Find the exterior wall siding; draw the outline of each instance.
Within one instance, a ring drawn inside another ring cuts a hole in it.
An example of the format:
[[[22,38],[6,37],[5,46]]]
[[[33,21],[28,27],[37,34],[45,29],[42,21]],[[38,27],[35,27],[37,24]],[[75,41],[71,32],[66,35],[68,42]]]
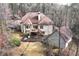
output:
[[[44,25],[43,27],[43,31],[45,31],[45,35],[51,34],[53,31],[53,26],[51,25]]]

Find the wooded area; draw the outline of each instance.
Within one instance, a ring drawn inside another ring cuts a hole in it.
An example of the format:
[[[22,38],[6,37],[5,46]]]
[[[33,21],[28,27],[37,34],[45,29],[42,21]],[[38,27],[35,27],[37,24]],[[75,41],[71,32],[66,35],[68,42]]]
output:
[[[0,55],[10,55],[9,53],[7,54],[8,53],[4,54],[6,53],[3,54],[3,51],[7,49],[7,50],[12,48],[14,47],[10,46],[10,44],[9,40],[10,40],[12,35],[10,29],[8,29],[8,26],[7,26],[9,22],[10,21],[21,20],[23,16],[29,12],[40,12],[44,14],[48,17],[54,22],[54,26],[58,27],[60,31],[60,27],[63,26],[68,26],[69,28],[72,32],[73,38],[72,36],[72,41],[71,45],[75,46],[77,48],[73,49],[76,51],[74,53],[73,51],[73,55],[79,55],[78,48],[79,48],[78,44],[79,46],[79,4],[75,3],[73,3],[69,5],[61,5],[54,3],[8,3],[10,4],[6,3],[0,3],[0,44],[1,46],[0,51]],[[47,46],[47,49],[50,49],[46,42],[43,42],[43,45],[44,43],[46,47]],[[48,55],[53,55],[53,53],[50,53],[51,51],[52,50],[48,51]],[[63,55],[61,54],[65,55],[64,53],[68,52],[67,51],[65,52],[60,54],[54,53],[57,55]],[[69,55],[70,55],[72,54],[72,51],[71,51]],[[46,36],[46,39],[50,36],[50,34],[47,38]],[[68,51],[70,51],[69,49]],[[4,43],[1,43],[2,42]],[[41,47],[41,44],[40,45]]]

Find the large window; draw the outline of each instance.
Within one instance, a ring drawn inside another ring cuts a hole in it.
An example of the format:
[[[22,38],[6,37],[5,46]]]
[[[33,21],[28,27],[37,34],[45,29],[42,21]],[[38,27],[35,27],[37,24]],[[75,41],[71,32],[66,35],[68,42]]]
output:
[[[38,26],[36,25],[34,25],[33,28],[38,29]]]
[[[25,26],[28,30],[30,27],[29,25],[25,25]]]
[[[40,29],[43,29],[43,25],[40,25]]]

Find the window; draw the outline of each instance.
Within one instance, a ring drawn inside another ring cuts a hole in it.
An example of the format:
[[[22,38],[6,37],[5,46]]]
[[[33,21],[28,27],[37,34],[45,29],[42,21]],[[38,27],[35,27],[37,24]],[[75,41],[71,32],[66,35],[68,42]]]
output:
[[[33,28],[38,29],[38,26],[36,25],[34,25]]]
[[[25,27],[28,28],[28,26]]]
[[[24,26],[28,29],[31,27],[28,25]]]
[[[40,25],[40,29],[43,29],[43,25]]]
[[[38,20],[38,16],[36,16],[34,17],[32,18]]]

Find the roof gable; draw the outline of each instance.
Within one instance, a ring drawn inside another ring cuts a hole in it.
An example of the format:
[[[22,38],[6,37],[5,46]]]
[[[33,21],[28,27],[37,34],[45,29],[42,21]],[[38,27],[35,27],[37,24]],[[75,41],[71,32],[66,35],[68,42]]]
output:
[[[38,20],[38,12],[30,12],[26,14],[21,20],[24,24],[24,21],[26,22],[25,24],[28,24],[28,20],[27,22],[28,19],[30,20],[32,24],[53,24],[53,21],[47,17],[42,13],[40,13],[40,20]]]

